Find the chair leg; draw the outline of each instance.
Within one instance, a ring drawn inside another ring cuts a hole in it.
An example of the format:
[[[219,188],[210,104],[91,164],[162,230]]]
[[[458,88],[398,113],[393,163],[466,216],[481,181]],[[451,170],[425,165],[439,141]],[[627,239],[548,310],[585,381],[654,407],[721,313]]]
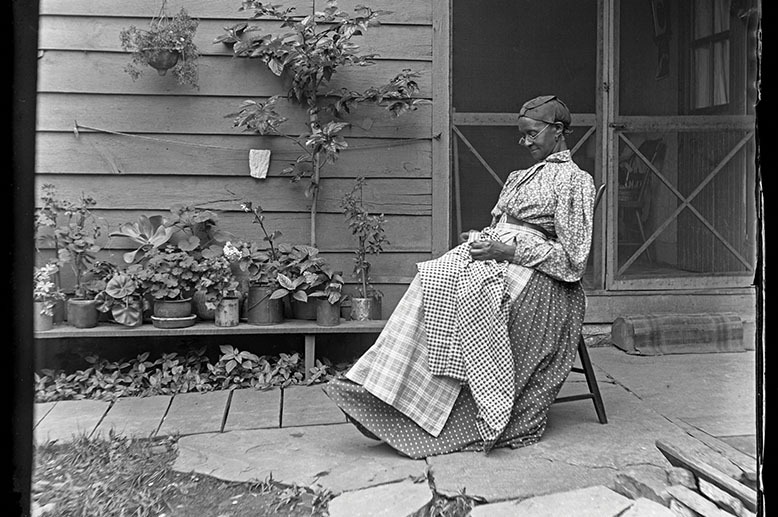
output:
[[[595,375],[588,353],[588,352],[582,333],[579,338],[578,351],[581,362],[590,393],[593,395],[593,400],[598,419],[601,424],[607,424],[607,419],[603,402],[600,394]]]

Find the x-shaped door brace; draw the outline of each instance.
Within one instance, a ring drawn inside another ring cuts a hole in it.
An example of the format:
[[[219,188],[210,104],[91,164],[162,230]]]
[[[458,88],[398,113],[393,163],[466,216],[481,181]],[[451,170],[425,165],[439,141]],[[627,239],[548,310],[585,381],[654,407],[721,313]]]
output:
[[[451,125],[454,132],[462,141],[469,150],[478,160],[497,183],[502,187],[504,183],[501,178],[497,175],[493,169],[462,133],[456,125]],[[571,150],[571,155],[574,155],[575,153],[586,141],[594,132],[596,128],[595,126],[590,126],[587,131]],[[456,138],[454,142],[456,146]]]
[[[655,239],[668,227],[684,208],[688,208],[735,257],[746,267],[747,271],[752,271],[752,266],[715,228],[691,203],[694,199],[703,189],[724,167],[753,136],[753,131],[749,131],[719,163],[699,185],[692,191],[688,197],[684,197],[639,150],[623,133],[618,133],[620,137],[649,168],[668,189],[681,200],[681,204],[671,214],[665,222],[657,228],[621,267],[617,272],[617,276],[622,274]]]

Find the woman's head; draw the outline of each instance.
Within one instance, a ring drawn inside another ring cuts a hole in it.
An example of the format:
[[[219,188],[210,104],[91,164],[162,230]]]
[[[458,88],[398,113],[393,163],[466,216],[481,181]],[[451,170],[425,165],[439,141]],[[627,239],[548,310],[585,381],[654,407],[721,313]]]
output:
[[[537,160],[542,160],[551,154],[567,149],[564,135],[570,132],[569,127],[571,123],[571,113],[565,104],[555,96],[548,96],[539,96],[524,103],[520,110],[518,124],[520,135],[519,143],[527,147],[531,155]]]

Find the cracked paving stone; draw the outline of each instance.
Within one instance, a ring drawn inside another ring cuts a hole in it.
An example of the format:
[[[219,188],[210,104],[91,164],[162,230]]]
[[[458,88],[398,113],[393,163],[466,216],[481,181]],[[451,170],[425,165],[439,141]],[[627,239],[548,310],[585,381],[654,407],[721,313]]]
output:
[[[410,481],[387,484],[356,491],[344,493],[330,501],[328,507],[329,517],[406,517],[414,514],[430,502],[433,495],[427,483],[414,483]]]
[[[387,445],[365,437],[351,424],[338,424],[292,428],[245,430],[184,436],[178,441],[179,453],[172,468],[181,472],[196,472],[231,481],[262,481],[272,475],[272,479],[281,483],[308,486],[318,485],[337,494],[426,475],[426,464],[424,460],[413,460],[399,455]]]
[[[618,517],[678,517],[668,508],[658,503],[645,498],[638,498],[634,503],[627,511]]]
[[[528,517],[555,517],[564,516],[587,517],[616,517],[632,506],[633,501],[603,486],[593,486],[586,488],[534,497],[518,501],[508,501],[477,506],[471,512],[470,517],[513,517],[517,516]]]

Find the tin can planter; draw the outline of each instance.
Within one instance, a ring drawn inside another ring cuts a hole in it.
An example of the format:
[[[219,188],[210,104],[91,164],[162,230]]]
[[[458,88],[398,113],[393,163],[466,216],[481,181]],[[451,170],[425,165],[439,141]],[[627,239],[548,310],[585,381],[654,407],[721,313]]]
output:
[[[249,288],[246,312],[247,323],[254,325],[269,325],[283,322],[283,304],[281,299],[271,299],[270,296],[273,292],[272,288],[264,286],[252,286]]]
[[[167,299],[155,300],[153,306],[153,315],[157,318],[184,318],[192,315],[192,298],[187,298],[185,299],[179,299],[171,300]]]
[[[47,303],[43,302],[34,302],[34,329],[36,332],[43,331],[47,331],[53,329],[54,320],[54,316],[43,312]]]
[[[340,302],[333,304],[326,299],[319,299],[315,301],[316,313],[316,323],[320,326],[336,326],[340,324]]]
[[[67,300],[67,321],[69,325],[78,328],[92,328],[97,326],[99,313],[98,313],[95,300],[81,299],[72,298]]]
[[[240,309],[240,302],[239,298],[224,298],[218,303],[215,313],[214,322],[216,326],[223,327],[231,327],[239,325]]]
[[[293,319],[310,320],[317,320],[317,309],[316,305],[311,298],[306,302],[302,302],[293,298],[291,302],[292,310]]]
[[[357,321],[371,320],[374,312],[373,306],[374,298],[369,298],[351,297],[351,308],[350,319]]]

